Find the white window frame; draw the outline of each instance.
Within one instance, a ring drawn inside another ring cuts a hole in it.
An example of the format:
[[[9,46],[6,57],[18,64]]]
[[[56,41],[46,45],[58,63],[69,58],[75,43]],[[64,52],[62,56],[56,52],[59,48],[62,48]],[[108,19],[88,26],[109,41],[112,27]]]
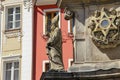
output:
[[[71,62],[74,60],[72,59],[68,59],[68,68],[72,67],[71,66]]]
[[[9,30],[20,29],[21,27],[21,23],[22,19],[21,21],[22,11],[21,13],[22,9],[22,8],[20,4],[15,4],[17,5],[11,5],[5,6],[5,30]],[[15,15],[15,10],[13,14],[14,16],[13,15],[14,20],[13,18],[13,28],[9,29],[8,28],[8,8],[17,8],[15,7],[20,7],[20,25],[17,29],[15,26],[15,16],[14,18]]]
[[[71,33],[71,29],[70,20],[68,20],[68,33]],[[74,26],[73,24],[72,28],[72,30]],[[73,29],[72,32],[73,34]]]
[[[62,26],[60,25],[61,19],[61,15],[60,17],[61,10],[58,8],[55,8],[51,9],[44,9],[43,12],[43,34],[44,36],[46,32],[44,31],[46,30],[45,21],[46,12],[58,11],[59,13],[58,12],[59,16],[59,28]]]
[[[42,71],[45,72],[45,64],[50,62],[48,61],[50,60],[43,60],[42,66],[43,64]]]
[[[21,66],[20,57],[22,56],[18,55],[13,55],[15,56],[3,56],[2,59],[2,72],[1,70],[2,74],[1,72],[2,76],[1,75],[2,78],[0,79],[5,80],[5,76],[6,76],[5,72],[6,68],[5,66],[7,62],[13,62],[11,63],[15,62],[19,62],[19,80],[20,80],[20,66],[21,68],[20,64]],[[13,74],[13,73],[12,72],[12,74]],[[12,75],[11,74],[11,76],[12,76]]]
[[[71,28],[70,24],[70,20],[68,20],[68,33],[72,33],[70,31],[70,26]]]

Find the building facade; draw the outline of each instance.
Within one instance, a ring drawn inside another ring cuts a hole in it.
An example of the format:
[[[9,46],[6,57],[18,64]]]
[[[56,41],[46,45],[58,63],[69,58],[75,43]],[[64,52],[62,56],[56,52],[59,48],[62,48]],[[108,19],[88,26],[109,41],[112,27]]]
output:
[[[31,0],[1,0],[0,3],[0,11],[1,9],[0,18],[1,36],[1,51],[0,55],[1,59],[1,80],[33,80],[31,79],[33,78],[28,76],[32,76],[32,28],[33,20],[32,22],[33,12],[33,5]],[[25,74],[26,73],[28,74]]]
[[[64,66],[65,70],[67,70],[72,63],[73,59],[73,36],[72,32],[73,28],[73,22],[71,21],[66,21],[64,18],[64,10],[59,8],[55,5],[56,1],[54,0],[50,0],[52,1],[47,0],[41,1],[43,0],[37,0],[36,3],[36,5],[34,9],[34,38],[33,36],[34,40],[33,57],[33,80],[39,80],[41,76],[42,72],[45,72],[49,70],[49,62],[48,57],[46,53],[46,43],[48,38],[46,36],[46,32],[47,34],[50,30],[51,20],[57,15],[59,15],[59,23],[58,23],[60,30],[61,28],[62,34],[62,50]]]

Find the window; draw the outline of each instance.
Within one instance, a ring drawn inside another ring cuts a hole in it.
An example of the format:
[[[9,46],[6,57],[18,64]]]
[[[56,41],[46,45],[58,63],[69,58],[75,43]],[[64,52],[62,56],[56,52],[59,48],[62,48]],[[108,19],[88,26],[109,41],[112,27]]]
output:
[[[5,77],[4,75],[4,80],[19,80],[19,62],[18,61],[14,61],[12,62],[5,62],[4,67],[5,68],[4,71],[5,69],[4,73]]]
[[[68,33],[72,34],[73,32],[74,22],[74,18],[73,18],[69,20],[68,23]]]
[[[19,29],[20,28],[20,24],[21,20],[20,21],[21,13],[20,6],[15,6],[13,7],[8,7],[7,10],[7,21],[6,30],[17,29]]]
[[[70,68],[73,63],[73,59],[68,59],[68,68],[69,66]]]
[[[59,20],[58,25],[60,28],[60,9],[56,8],[52,8],[54,9],[46,9],[44,10],[43,21],[43,35],[45,35],[51,31],[51,27],[52,19],[57,15],[59,15]]]
[[[49,60],[44,60],[43,63],[43,72],[47,72],[50,68],[50,65]]]
[[[50,32],[51,30],[50,31],[52,20],[58,13],[58,11],[53,11],[55,12],[46,12],[46,17],[45,15],[46,19],[46,23],[45,24],[46,28],[46,32]]]
[[[49,63],[45,63],[45,72],[49,70],[50,64]]]

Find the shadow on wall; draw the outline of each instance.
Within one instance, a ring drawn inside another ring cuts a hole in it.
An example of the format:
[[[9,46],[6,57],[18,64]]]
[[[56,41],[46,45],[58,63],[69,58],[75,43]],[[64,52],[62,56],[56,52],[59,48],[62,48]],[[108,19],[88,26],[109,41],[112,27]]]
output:
[[[109,59],[113,60],[118,59],[120,59],[120,45],[114,48],[104,49],[99,48],[100,51],[105,54],[109,57]]]

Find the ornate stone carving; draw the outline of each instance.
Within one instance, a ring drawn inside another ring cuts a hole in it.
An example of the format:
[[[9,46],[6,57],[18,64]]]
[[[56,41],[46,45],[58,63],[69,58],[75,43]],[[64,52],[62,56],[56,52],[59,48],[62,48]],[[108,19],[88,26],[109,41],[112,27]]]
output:
[[[7,39],[8,38],[14,38],[18,37],[18,38],[23,36],[21,31],[11,31],[9,32],[10,31],[4,33]]]
[[[116,47],[119,43],[120,45],[120,15],[117,15],[117,11],[115,9],[111,8],[110,10],[104,8],[103,7],[101,11],[95,11],[93,16],[90,17],[90,23],[88,27],[89,28],[91,29],[91,34],[93,42],[99,47],[102,48],[109,48]]]
[[[74,15],[74,14],[70,9],[66,8],[65,7],[64,14],[65,12],[64,17],[66,20],[70,20]]]
[[[30,8],[32,8],[32,0],[24,0],[24,4],[26,10],[27,8],[29,12]]]
[[[0,12],[1,14],[1,10],[2,12],[4,8],[1,1],[0,2]]]

